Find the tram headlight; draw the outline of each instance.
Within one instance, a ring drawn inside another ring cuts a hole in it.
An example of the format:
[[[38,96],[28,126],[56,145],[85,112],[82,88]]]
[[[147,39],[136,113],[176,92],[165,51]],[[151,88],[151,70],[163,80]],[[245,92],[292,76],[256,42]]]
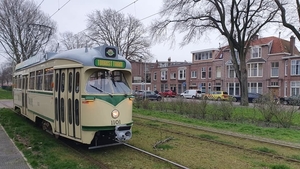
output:
[[[112,118],[116,119],[117,118],[118,118],[120,114],[118,110],[116,109],[114,109],[111,113]]]

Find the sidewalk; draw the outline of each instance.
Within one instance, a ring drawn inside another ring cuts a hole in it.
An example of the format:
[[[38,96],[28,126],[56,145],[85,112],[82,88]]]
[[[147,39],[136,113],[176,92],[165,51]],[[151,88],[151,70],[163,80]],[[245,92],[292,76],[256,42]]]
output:
[[[0,169],[31,169],[22,153],[20,152],[13,142],[9,137],[0,123]],[[0,109],[4,107],[7,108],[12,108],[12,100],[0,100]]]

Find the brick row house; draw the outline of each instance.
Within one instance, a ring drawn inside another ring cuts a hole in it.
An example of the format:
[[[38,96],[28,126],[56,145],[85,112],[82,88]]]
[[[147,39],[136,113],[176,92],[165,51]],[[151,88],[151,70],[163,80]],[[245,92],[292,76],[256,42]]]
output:
[[[234,71],[231,60],[231,52],[228,47],[224,47],[195,51],[191,51],[192,62],[171,62],[171,58],[166,62],[149,63],[147,68],[148,72],[147,73],[151,82],[148,89],[162,91],[168,89],[175,90],[178,94],[188,89],[198,89],[203,92],[207,93],[213,90],[221,90],[226,91],[231,95],[240,95],[240,85]],[[300,58],[298,49],[295,46],[295,38],[292,36],[289,41],[275,37],[258,38],[258,36],[251,40],[251,42],[246,59],[248,78],[248,88],[249,92],[262,93],[272,92],[279,97],[283,97],[300,94]],[[134,75],[137,71],[133,71],[133,77]]]

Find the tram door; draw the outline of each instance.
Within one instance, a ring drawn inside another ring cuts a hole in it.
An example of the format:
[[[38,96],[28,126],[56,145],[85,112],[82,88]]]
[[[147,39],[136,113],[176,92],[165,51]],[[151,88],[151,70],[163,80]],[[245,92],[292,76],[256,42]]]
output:
[[[28,112],[27,103],[27,95],[28,79],[28,75],[24,75],[26,76],[23,76],[22,81],[22,114],[26,116],[27,116],[27,110]]]
[[[68,83],[67,88],[68,92],[67,93],[67,106],[66,104],[67,110],[67,122],[68,134],[70,137],[81,138],[80,121],[80,89],[80,85],[79,87],[80,81],[80,69],[74,69],[68,69],[67,74],[67,79]]]
[[[55,110],[55,131],[60,133],[62,134],[66,134],[66,108],[65,103],[67,98],[66,81],[66,76],[67,70],[65,69],[59,69],[55,70]]]

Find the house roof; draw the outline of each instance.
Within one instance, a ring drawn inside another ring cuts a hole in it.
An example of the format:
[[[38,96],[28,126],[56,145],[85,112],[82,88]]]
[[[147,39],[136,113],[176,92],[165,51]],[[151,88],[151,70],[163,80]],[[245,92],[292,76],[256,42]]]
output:
[[[271,45],[271,47],[270,54],[281,53],[291,53],[291,50],[290,41],[285,40],[277,37],[272,36],[270,37],[260,38],[252,41],[250,45],[250,46],[254,46],[259,45],[257,46],[267,45]],[[298,49],[294,46],[294,50],[295,54],[299,54],[299,53]]]
[[[270,37],[261,38],[254,40],[252,40],[250,46],[260,46],[269,45],[270,47],[270,49],[269,54],[286,53],[291,53],[291,48],[290,41],[285,40],[277,37],[272,36]],[[222,59],[222,57],[223,51],[228,50],[229,50],[229,45],[222,47],[218,54],[217,53],[216,59]],[[294,44],[294,53],[295,55],[299,55],[300,53],[296,46]]]

